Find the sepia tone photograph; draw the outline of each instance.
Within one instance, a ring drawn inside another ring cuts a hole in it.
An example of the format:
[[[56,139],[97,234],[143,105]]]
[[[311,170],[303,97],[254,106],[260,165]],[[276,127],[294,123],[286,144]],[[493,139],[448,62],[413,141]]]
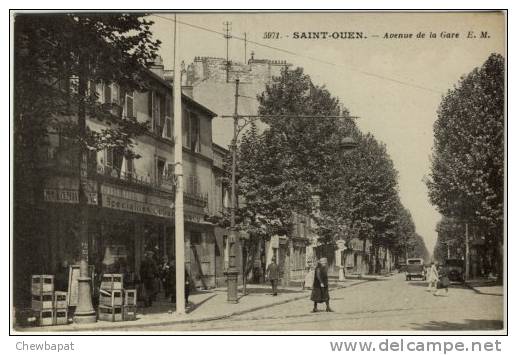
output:
[[[11,11],[11,210],[10,257],[11,332],[17,334],[204,333],[275,332],[367,332],[505,334],[507,327],[506,83],[507,13],[503,11],[251,11]]]

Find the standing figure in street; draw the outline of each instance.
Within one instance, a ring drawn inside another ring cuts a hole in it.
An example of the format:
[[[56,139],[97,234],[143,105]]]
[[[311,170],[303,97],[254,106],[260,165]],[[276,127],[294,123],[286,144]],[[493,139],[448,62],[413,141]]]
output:
[[[304,278],[304,280],[302,286],[302,291],[306,289],[312,289],[312,286],[314,282],[314,270],[313,265],[317,264],[316,263],[315,261],[309,261],[306,270],[307,272]]]
[[[448,295],[448,289],[450,282],[445,268],[441,267],[438,271],[439,276],[439,280],[438,280],[435,292],[433,293],[434,297],[442,294],[441,290],[444,290],[445,296]]]
[[[276,263],[276,259],[277,258],[273,257],[270,264],[268,266],[266,272],[266,278],[271,282],[272,288],[273,296],[277,296],[277,289],[279,278],[279,268],[277,264]]]
[[[315,269],[313,287],[311,295],[311,299],[314,303],[314,306],[312,312],[316,312],[318,311],[317,307],[318,303],[326,303],[326,312],[332,312],[329,305],[329,300],[330,300],[328,288],[327,262],[327,258],[321,258],[318,263]]]
[[[158,275],[158,268],[155,262],[151,251],[145,252],[145,256],[141,263],[140,270],[140,277],[143,284],[144,296],[145,307],[150,307],[155,297],[155,279]]]
[[[438,272],[436,266],[434,262],[431,262],[431,266],[427,269],[427,273],[426,277],[428,282],[428,286],[427,291],[429,292],[436,289],[439,278]]]

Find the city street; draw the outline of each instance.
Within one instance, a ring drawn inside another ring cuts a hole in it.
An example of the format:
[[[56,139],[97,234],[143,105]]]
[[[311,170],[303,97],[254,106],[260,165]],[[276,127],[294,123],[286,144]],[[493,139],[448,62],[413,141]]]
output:
[[[441,330],[495,330],[503,328],[503,297],[499,296],[479,294],[470,289],[460,285],[453,285],[449,290],[449,296],[435,296],[426,290],[426,283],[417,280],[406,282],[403,274],[397,274],[391,278],[369,282],[349,288],[342,289],[331,292],[331,305],[333,313],[324,312],[324,305],[320,305],[320,313],[310,313],[313,304],[308,300],[299,300],[223,320],[197,323],[147,327],[138,330],[146,331],[213,331],[324,330],[340,330],[344,331],[365,330],[422,330],[426,331]]]

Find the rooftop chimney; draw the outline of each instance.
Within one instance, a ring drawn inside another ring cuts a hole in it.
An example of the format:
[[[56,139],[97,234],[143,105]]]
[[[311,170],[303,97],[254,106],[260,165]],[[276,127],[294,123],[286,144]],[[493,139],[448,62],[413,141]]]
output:
[[[151,64],[149,69],[154,73],[159,76],[159,77],[164,78],[164,69],[163,60],[161,56],[157,56],[152,64]]]

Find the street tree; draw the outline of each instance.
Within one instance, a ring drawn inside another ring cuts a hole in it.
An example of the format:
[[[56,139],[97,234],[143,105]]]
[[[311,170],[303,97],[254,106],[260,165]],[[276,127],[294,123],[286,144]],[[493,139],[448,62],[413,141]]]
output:
[[[78,162],[76,174],[79,180],[79,208],[78,225],[80,240],[87,245],[87,204],[86,187],[88,175],[88,161],[91,153],[106,148],[117,148],[122,150],[126,156],[137,157],[133,152],[134,137],[143,133],[148,127],[147,123],[138,122],[135,117],[122,116],[121,105],[106,103],[100,105],[96,88],[97,84],[109,85],[114,82],[119,85],[122,92],[146,89],[144,75],[148,64],[154,60],[160,42],[152,39],[151,24],[142,14],[63,14],[16,14],[14,29],[14,133],[15,157],[14,161],[15,201],[17,208],[15,218],[15,232],[20,233],[19,241],[27,240],[27,236],[37,234],[37,227],[26,223],[34,213],[36,195],[41,187],[42,177],[36,173],[42,152],[48,144],[48,134],[54,132],[74,143],[72,150],[78,152],[74,160]],[[97,131],[89,129],[86,124],[87,116],[104,123],[107,128]],[[18,260],[17,265],[25,265],[24,260]]]
[[[498,261],[495,266],[497,272],[501,274],[503,258],[502,254],[504,219],[504,124],[504,100],[505,64],[504,58],[498,54],[492,54],[482,66],[463,76],[454,88],[449,90],[442,100],[438,110],[438,116],[434,126],[434,142],[431,172],[427,182],[430,200],[444,216],[457,219],[463,223],[470,223],[484,229],[489,240],[493,246],[492,250]]]

